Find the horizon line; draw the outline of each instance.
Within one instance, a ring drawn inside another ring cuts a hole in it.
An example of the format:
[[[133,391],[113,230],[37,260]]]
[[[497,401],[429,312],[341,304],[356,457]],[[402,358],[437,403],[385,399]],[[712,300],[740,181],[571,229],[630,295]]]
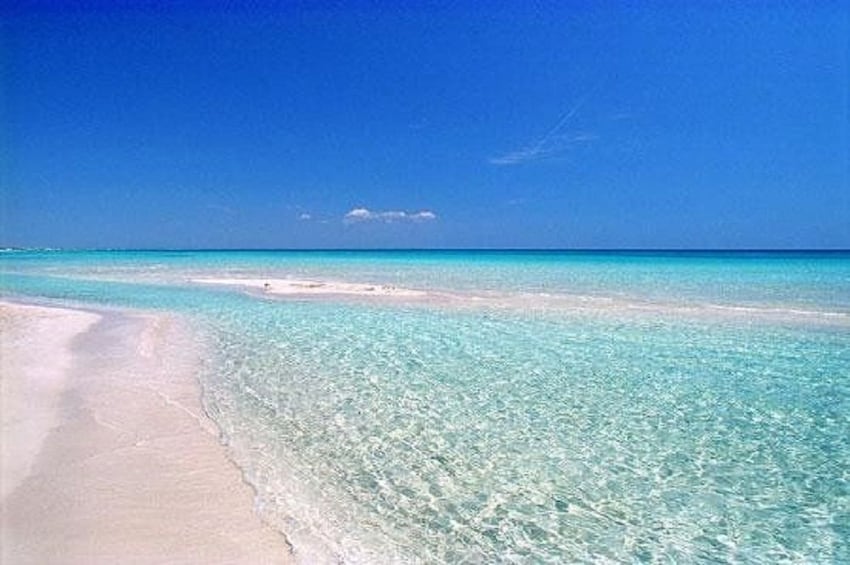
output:
[[[829,253],[850,252],[850,248],[829,247],[803,248],[715,247],[672,248],[662,247],[496,247],[377,247],[373,248],[357,247],[282,247],[278,248],[270,247],[134,247],[60,247],[38,246],[29,247],[15,246],[0,246],[0,252],[19,251],[97,252],[280,252],[455,252],[595,252],[599,253],[622,252],[649,252],[678,253],[709,252],[754,253],[824,252]]]

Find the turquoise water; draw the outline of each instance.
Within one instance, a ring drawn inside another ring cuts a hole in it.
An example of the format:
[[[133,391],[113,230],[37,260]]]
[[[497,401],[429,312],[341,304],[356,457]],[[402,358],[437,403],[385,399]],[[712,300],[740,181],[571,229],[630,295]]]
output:
[[[176,311],[194,320],[213,353],[202,376],[207,410],[218,423],[237,463],[256,488],[262,513],[285,532],[306,561],[487,563],[494,562],[850,562],[850,253],[287,252],[13,252],[0,255],[0,288],[9,296]],[[460,296],[455,302],[339,299],[278,299],[192,284],[190,279],[209,276],[286,277],[388,284]]]

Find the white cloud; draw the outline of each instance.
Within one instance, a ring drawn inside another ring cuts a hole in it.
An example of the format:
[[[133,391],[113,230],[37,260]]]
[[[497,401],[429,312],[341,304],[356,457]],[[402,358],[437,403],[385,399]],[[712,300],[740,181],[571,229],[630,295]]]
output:
[[[384,211],[372,211],[366,208],[361,207],[359,208],[354,208],[344,215],[343,221],[346,223],[353,223],[375,221],[381,221],[386,223],[401,222],[419,222],[436,220],[437,216],[434,212],[427,210],[423,210],[415,212],[410,212],[394,210]]]
[[[306,213],[301,213],[297,218],[301,221],[308,221],[312,219],[312,215],[308,213],[304,212]]]
[[[430,220],[434,220],[437,218],[436,214],[428,210],[424,210],[411,215],[411,218],[415,220],[423,220],[427,221]]]
[[[374,213],[365,208],[354,208],[344,215],[344,219],[351,222],[362,221],[366,221],[374,218]]]

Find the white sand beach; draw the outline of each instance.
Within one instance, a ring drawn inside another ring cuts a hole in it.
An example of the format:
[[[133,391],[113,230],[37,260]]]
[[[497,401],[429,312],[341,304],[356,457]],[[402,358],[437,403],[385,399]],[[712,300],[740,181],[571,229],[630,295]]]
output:
[[[254,512],[253,493],[218,441],[216,427],[203,413],[196,376],[201,363],[190,334],[178,319],[167,315],[102,313],[0,302],[0,385],[2,389],[2,470],[2,563],[292,563],[291,551],[284,537],[261,521]]]

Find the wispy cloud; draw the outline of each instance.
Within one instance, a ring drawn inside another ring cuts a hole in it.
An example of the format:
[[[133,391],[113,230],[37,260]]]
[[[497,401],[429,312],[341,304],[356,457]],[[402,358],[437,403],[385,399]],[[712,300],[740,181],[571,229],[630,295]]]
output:
[[[531,143],[516,150],[497,156],[488,159],[489,163],[500,166],[511,165],[516,165],[548,158],[564,152],[574,145],[594,140],[598,138],[595,134],[584,132],[569,131],[568,127],[571,119],[575,116],[586,100],[586,95],[566,112],[559,119],[546,133]]]
[[[304,212],[300,214],[299,213],[298,220],[303,221],[308,221],[312,219],[312,215],[308,213]]]
[[[422,222],[435,220],[437,216],[434,212],[427,210],[423,210],[415,212],[398,211],[394,210],[384,211],[373,211],[362,207],[350,209],[344,216],[343,221],[348,224],[355,223],[377,221],[381,221],[386,223],[401,222]]]

